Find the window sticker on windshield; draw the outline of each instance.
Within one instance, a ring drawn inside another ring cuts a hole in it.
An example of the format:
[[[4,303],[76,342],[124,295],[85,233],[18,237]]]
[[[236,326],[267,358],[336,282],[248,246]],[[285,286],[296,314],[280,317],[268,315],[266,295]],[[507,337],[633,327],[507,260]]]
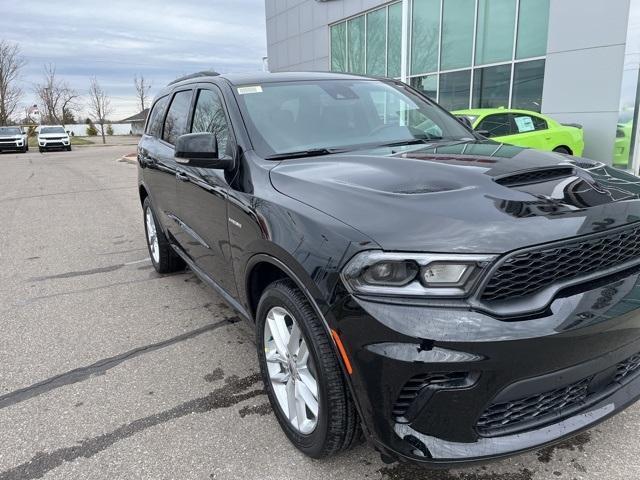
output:
[[[535,127],[532,118],[527,116],[521,117],[515,117],[515,121],[517,125],[519,133],[527,132],[535,130]]]
[[[258,85],[254,86],[250,86],[238,87],[237,89],[238,93],[242,95],[247,94],[258,93],[262,93],[262,87]]]

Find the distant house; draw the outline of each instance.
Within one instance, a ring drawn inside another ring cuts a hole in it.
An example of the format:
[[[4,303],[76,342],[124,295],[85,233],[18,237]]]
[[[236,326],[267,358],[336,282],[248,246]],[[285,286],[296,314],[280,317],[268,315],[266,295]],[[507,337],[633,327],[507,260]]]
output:
[[[131,123],[131,134],[136,135],[142,135],[144,130],[144,126],[146,121],[149,109],[147,108],[137,114],[122,120],[122,121],[118,123]]]

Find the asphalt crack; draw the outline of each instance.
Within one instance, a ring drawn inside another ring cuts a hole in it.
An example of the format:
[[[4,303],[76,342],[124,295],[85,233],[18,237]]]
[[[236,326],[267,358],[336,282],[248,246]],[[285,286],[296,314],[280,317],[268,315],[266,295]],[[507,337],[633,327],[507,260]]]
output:
[[[71,278],[96,274],[101,273],[106,273],[115,271],[123,268],[126,264],[118,264],[114,265],[84,270],[67,272],[59,274],[49,275],[45,276],[33,277],[29,278],[28,281],[44,281],[54,279]]]
[[[222,321],[206,325],[202,327],[156,343],[139,347],[115,356],[100,360],[90,365],[72,370],[47,379],[32,385],[0,396],[0,409],[8,407],[62,387],[84,381],[93,376],[105,374],[108,370],[117,366],[126,361],[147,353],[170,346],[183,341],[191,339],[200,335],[239,321],[239,317],[230,317]]]
[[[261,381],[259,373],[240,378],[234,376],[227,378],[224,386],[213,391],[206,396],[188,401],[170,409],[136,420],[128,424],[123,425],[113,431],[88,439],[82,440],[76,445],[62,448],[49,452],[39,452],[29,461],[0,473],[0,480],[25,480],[41,478],[46,474],[66,462],[72,462],[81,458],[88,459],[110,447],[120,441],[131,437],[140,432],[158,425],[172,421],[188,415],[205,413],[217,409],[230,407],[243,401],[263,394],[263,388],[245,391]]]

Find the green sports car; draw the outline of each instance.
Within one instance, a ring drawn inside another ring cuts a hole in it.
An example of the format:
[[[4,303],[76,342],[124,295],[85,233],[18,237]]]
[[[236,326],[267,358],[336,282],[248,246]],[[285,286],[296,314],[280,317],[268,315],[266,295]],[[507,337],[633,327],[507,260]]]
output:
[[[631,143],[632,129],[632,121],[625,123],[620,123],[617,125],[615,145],[614,146],[614,152],[613,165],[620,168],[628,168]]]
[[[451,113],[459,117],[466,117],[476,131],[489,138],[507,144],[581,156],[584,149],[583,131],[580,125],[565,125],[539,113],[523,110],[500,108],[496,109],[474,109],[453,111]]]

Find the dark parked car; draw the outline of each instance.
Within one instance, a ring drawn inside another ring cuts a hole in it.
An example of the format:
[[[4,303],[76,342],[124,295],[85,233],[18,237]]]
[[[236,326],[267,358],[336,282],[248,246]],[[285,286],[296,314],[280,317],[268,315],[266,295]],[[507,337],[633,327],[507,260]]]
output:
[[[505,456],[558,441],[594,425],[630,405],[640,396],[640,185],[636,177],[597,162],[495,143],[480,137],[411,87],[396,81],[323,73],[236,75],[204,74],[187,77],[168,85],[155,100],[138,150],[140,195],[151,259],[158,273],[189,267],[255,326],[260,366],[268,396],[280,425],[295,447],[315,458],[343,451],[363,434],[388,460],[397,459],[433,464],[450,464]]]

